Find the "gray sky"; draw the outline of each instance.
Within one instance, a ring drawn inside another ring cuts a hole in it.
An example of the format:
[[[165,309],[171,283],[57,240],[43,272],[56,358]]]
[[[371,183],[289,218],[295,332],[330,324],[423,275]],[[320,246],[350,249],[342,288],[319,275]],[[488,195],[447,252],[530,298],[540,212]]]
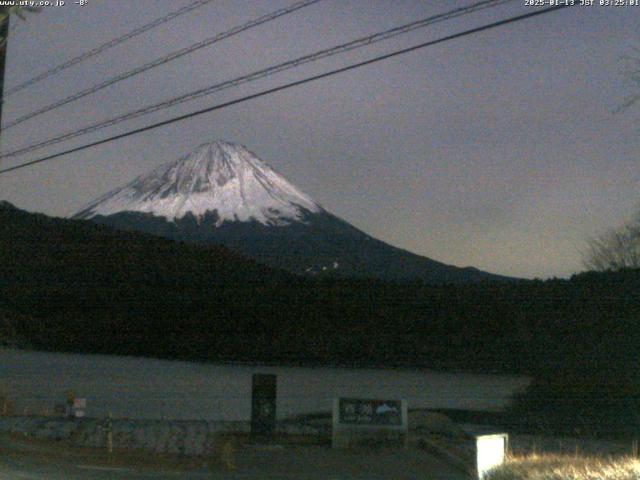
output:
[[[0,176],[0,197],[28,210],[59,216],[69,215],[97,196],[166,161],[177,158],[203,143],[220,139],[242,143],[329,210],[377,238],[419,254],[460,266],[472,265],[491,272],[526,277],[567,276],[582,269],[580,255],[586,237],[629,219],[640,200],[638,107],[619,114],[611,113],[632,90],[621,74],[621,57],[640,45],[640,7],[593,7],[571,8],[446,43],[48,162]],[[4,151],[349,40],[473,2],[466,0],[325,0],[320,3],[204,49],[27,122],[3,134]],[[8,48],[7,88],[189,2],[169,0],[91,0],[81,8],[71,0],[63,7],[50,7],[20,23],[14,21]],[[217,0],[7,99],[2,116],[5,122],[155,58],[289,4],[292,0]],[[88,136],[2,163],[4,167],[300,78],[530,10],[521,0],[510,4],[414,32],[407,35],[165,110]]]

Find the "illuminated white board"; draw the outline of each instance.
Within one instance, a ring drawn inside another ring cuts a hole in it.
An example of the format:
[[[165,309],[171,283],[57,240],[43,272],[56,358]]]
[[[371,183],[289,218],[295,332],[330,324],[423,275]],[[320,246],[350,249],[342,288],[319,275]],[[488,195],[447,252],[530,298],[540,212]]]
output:
[[[488,471],[492,468],[504,463],[505,459],[508,442],[508,434],[493,434],[491,435],[481,435],[476,437],[477,464],[478,478],[482,480]]]

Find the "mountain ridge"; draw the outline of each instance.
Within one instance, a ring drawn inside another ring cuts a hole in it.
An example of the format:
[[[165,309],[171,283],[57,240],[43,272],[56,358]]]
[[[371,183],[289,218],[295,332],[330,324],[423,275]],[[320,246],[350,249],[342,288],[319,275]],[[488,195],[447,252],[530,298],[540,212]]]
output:
[[[89,220],[128,231],[140,231],[188,243],[219,244],[274,268],[282,268],[297,274],[329,274],[342,276],[367,277],[395,281],[423,280],[429,283],[458,283],[513,280],[508,277],[484,272],[474,267],[457,267],[409,252],[374,238],[326,210],[317,202],[293,185],[243,146],[223,141],[201,145],[193,152],[173,162],[168,162],[95,200],[72,217]]]

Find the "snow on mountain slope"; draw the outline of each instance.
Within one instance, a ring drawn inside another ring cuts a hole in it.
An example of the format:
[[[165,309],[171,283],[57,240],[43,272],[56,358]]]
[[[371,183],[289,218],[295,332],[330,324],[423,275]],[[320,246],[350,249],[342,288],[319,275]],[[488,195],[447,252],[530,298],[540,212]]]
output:
[[[177,160],[162,165],[151,172],[138,177],[128,184],[104,195],[82,209],[75,217],[86,219],[101,215],[106,217],[120,212],[134,212],[147,213],[174,221],[190,213],[200,220],[207,212],[217,214],[216,226],[229,222],[245,222],[253,220],[265,225],[287,225],[293,221],[302,221],[305,211],[316,213],[324,211],[321,206],[282,177],[243,146],[223,141],[200,145],[195,151]]]

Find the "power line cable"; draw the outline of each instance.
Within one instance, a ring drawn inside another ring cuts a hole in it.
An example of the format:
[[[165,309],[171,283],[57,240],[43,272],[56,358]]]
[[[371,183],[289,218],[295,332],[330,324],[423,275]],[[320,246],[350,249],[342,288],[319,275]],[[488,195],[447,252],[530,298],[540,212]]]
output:
[[[34,160],[0,170],[0,175],[40,163],[106,143],[148,131],[167,125],[254,99],[352,70],[424,48],[445,42],[527,19],[560,10],[569,6],[564,4],[530,12],[447,36],[383,55],[364,61],[292,82],[219,104],[210,107],[116,135]]]
[[[179,50],[170,53],[145,64],[111,78],[56,102],[24,115],[6,124],[1,130],[5,131],[30,119],[80,99],[121,81],[125,80],[203,48],[250,29],[319,2],[323,0],[303,0],[284,8],[280,9],[218,34]]]
[[[103,52],[111,48],[127,41],[139,35],[209,3],[215,0],[196,0],[175,11],[169,13],[133,30],[126,34],[111,40],[79,55],[36,76],[17,85],[7,90],[4,94],[5,98],[43,80],[51,77],[71,67]]]
[[[476,12],[483,9],[495,7],[514,0],[483,0],[474,4],[429,17],[332,47],[239,77],[176,97],[120,115],[111,119],[99,122],[84,128],[56,136],[38,143],[30,145],[0,154],[0,159],[17,156],[55,144],[108,127],[189,101],[229,88],[244,84],[309,63],[395,37],[419,28],[423,28],[432,24]]]

